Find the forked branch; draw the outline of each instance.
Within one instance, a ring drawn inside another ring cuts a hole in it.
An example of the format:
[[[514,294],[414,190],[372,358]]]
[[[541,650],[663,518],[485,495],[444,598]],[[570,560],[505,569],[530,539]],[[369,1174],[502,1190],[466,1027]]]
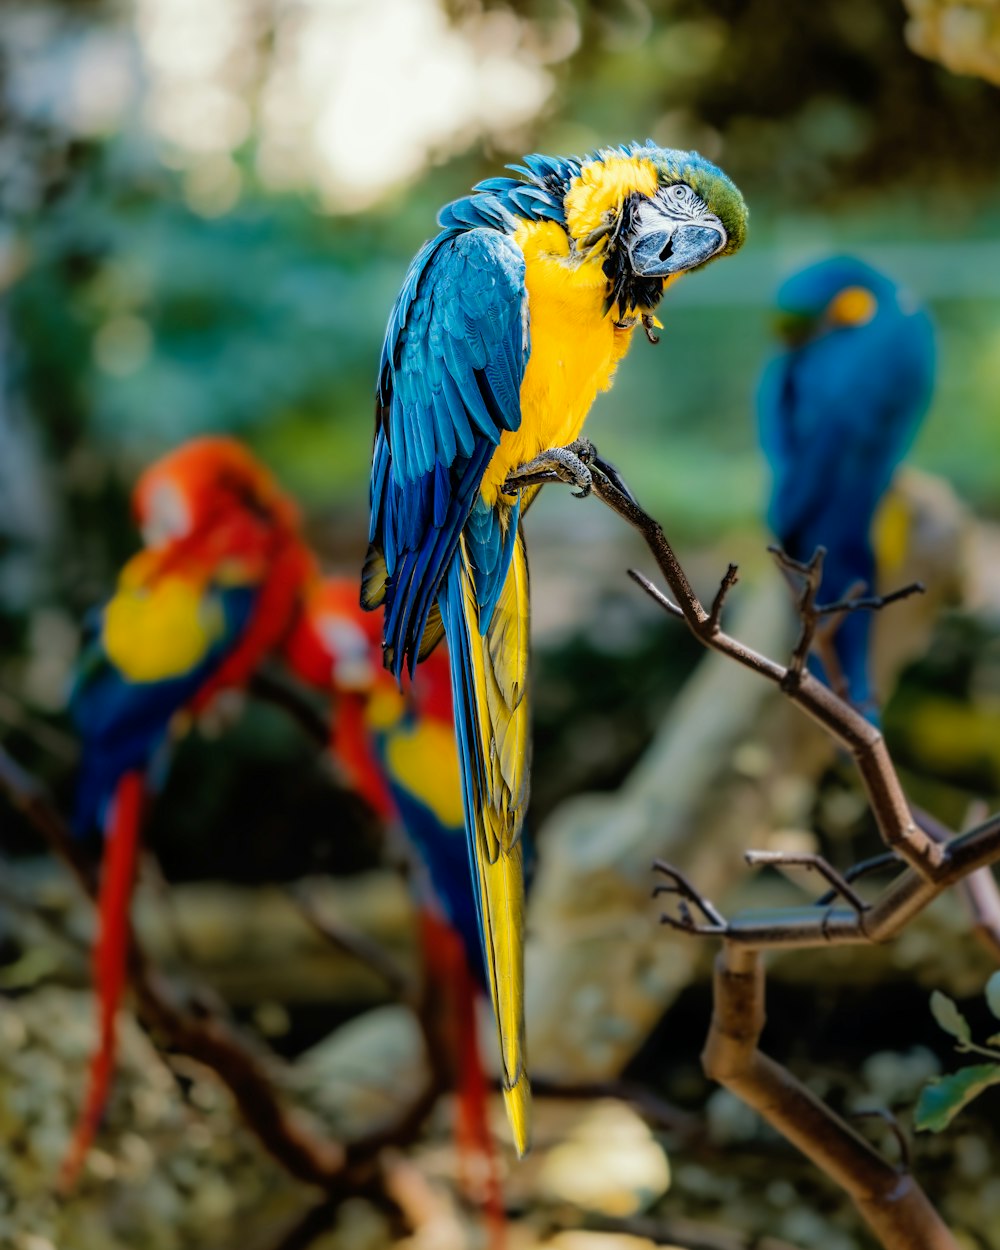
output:
[[[860,865],[854,873],[840,874],[818,856],[749,852],[748,861],[811,869],[824,877],[832,888],[816,905],[770,912],[745,912],[728,921],[676,867],[656,864],[666,881],[654,892],[677,900],[663,921],[686,934],[721,938],[724,943],[716,962],[713,1018],[702,1058],[705,1071],[756,1110],[844,1189],[886,1250],[956,1250],[955,1240],[904,1164],[895,1167],[782,1066],[761,1052],[758,1043],[765,1020],[763,950],[884,941],[891,937],[944,890],[1000,859],[1000,817],[993,817],[959,836],[914,817],[878,729],[807,671],[806,660],[819,632],[830,633],[848,612],[881,609],[921,589],[915,584],[885,596],[863,596],[860,586],[839,602],[823,606],[817,600],[822,571],[822,549],[805,565],[775,551],[779,565],[796,587],[801,630],[788,664],[782,664],[752,650],[720,629],[721,608],[737,572],[730,565],[708,612],[694,592],[660,525],[606,472],[595,455],[591,462],[592,492],[643,535],[673,598],[633,569],[629,574],[669,614],[683,618],[699,641],[772,682],[853,755],[889,855],[872,862],[878,867],[900,860],[906,867],[870,904],[850,884],[874,865]],[[979,908],[993,919],[997,891],[980,877]]]

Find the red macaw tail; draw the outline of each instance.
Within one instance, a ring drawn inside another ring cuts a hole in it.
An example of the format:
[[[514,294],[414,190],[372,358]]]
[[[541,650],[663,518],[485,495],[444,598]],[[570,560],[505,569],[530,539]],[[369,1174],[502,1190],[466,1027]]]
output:
[[[98,1043],[90,1061],[86,1096],[60,1176],[60,1188],[65,1192],[72,1188],[98,1129],[105,1107],[116,1055],[116,1019],[127,976],[129,924],[129,904],[135,872],[139,829],[144,799],[144,785],[142,774],[133,772],[123,775],[116,789],[110,826],[107,834],[102,869],[98,908],[98,931],[93,954],[93,974],[98,1004]]]
[[[429,976],[445,1013],[442,1032],[447,1040],[456,1081],[457,1107],[455,1134],[459,1163],[459,1183],[466,1194],[480,1202],[489,1225],[491,1250],[503,1250],[506,1240],[506,1221],[497,1155],[488,1120],[488,1082],[482,1065],[476,1016],[476,1000],[479,988],[469,969],[467,958],[458,933],[431,912],[423,911],[421,916],[423,945]]]

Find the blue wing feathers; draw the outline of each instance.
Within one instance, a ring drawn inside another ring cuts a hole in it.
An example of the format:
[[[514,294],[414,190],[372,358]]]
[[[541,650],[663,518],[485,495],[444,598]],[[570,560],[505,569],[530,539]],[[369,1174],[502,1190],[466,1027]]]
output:
[[[383,549],[387,569],[385,639],[387,659],[398,676],[405,661],[414,662],[427,616],[475,501],[485,468],[504,430],[515,430],[520,422],[519,392],[527,357],[524,324],[526,301],[523,254],[513,241],[497,230],[446,230],[414,260],[387,329],[378,389],[382,416],[377,432],[372,477],[372,541]]]
[[[251,616],[256,596],[254,589],[230,588],[218,593],[223,610],[224,628],[208,653],[192,670],[167,680],[151,682],[129,682],[104,653],[99,635],[93,638],[81,662],[78,677],[70,694],[70,714],[82,738],[82,757],[77,787],[73,825],[76,833],[83,834],[103,825],[106,809],[124,772],[146,769],[166,739],[171,718],[195,696],[237,641]]]

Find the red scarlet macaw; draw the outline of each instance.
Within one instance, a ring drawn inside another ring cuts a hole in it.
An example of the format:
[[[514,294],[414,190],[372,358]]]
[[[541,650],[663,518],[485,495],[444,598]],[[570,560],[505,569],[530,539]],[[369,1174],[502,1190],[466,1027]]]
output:
[[[141,819],[152,773],[165,753],[181,713],[197,716],[218,692],[243,686],[266,654],[280,645],[292,623],[314,563],[299,536],[298,511],[269,473],[240,443],[227,437],[194,438],[144,471],[133,492],[133,511],[147,545],[122,570],[114,596],[103,606],[81,653],[69,706],[83,743],[74,824],[79,835],[98,828],[105,836],[94,973],[99,1002],[99,1046],[92,1059],[85,1102],[63,1170],[63,1185],[71,1186],[97,1129],[104,1106],[114,1062],[116,1013],[126,980],[128,909]]]
[[[476,986],[487,987],[465,840],[459,764],[455,739],[449,662],[444,647],[437,649],[406,683],[403,693],[381,662],[381,620],[360,609],[357,582],[342,577],[315,583],[283,654],[296,673],[310,683],[335,695],[336,708],[331,748],[357,791],[383,819],[401,823],[429,878],[418,891],[423,951],[428,974],[443,1005],[444,1029],[459,1087],[459,1146],[486,1161],[486,1206],[496,1228],[503,1223],[494,1149],[487,1122],[487,1087],[480,1061],[475,1011]]]
[[[502,1058],[505,1102],[517,1151],[529,1147],[530,1092],[525,1067],[523,1005],[523,876],[521,831],[528,800],[529,744],[527,689],[528,576],[519,515],[529,499],[513,477],[521,467],[558,473],[588,490],[589,471],[573,448],[596,394],[608,388],[639,324],[649,333],[663,289],[678,275],[740,248],[748,215],[741,194],[721,171],[696,153],[663,149],[650,142],[605,149],[585,159],[530,156],[513,169],[521,178],[490,178],[439,213],[440,232],[415,257],[389,319],[378,380],[371,490],[371,541],[363,594],[365,607],[385,606],[383,641],[386,666],[398,677],[429,652],[443,632],[449,644],[470,864]]]

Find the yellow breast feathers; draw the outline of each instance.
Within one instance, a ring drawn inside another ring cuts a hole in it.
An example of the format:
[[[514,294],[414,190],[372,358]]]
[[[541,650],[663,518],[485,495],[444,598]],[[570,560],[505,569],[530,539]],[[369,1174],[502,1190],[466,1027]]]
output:
[[[530,354],[520,392],[522,420],[518,431],[505,432],[483,478],[482,493],[490,503],[495,501],[501,485],[511,471],[550,447],[563,446],[577,438],[597,394],[610,386],[616,366],[630,346],[632,329],[616,329],[613,315],[605,315],[604,307],[608,284],[600,253],[584,261],[571,251],[569,238],[560,226],[552,222],[524,223],[513,236],[525,253],[530,333]]]

